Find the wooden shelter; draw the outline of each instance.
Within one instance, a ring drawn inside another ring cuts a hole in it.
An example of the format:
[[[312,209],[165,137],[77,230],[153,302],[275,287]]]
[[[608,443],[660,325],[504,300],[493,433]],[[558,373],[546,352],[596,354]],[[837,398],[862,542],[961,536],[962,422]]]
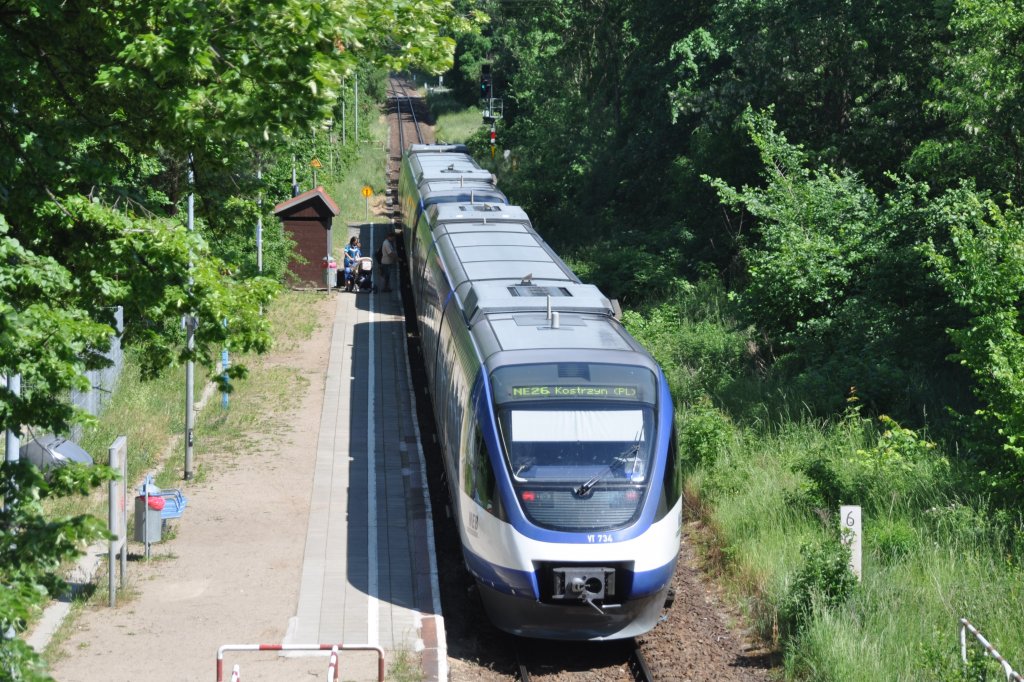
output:
[[[332,219],[340,213],[338,206],[321,185],[313,189],[299,194],[275,206],[274,213],[282,222],[284,230],[289,234],[296,244],[296,252],[307,262],[303,263],[293,259],[289,264],[289,270],[295,274],[301,283],[307,286],[320,287],[325,286],[325,271],[328,257],[332,255]]]

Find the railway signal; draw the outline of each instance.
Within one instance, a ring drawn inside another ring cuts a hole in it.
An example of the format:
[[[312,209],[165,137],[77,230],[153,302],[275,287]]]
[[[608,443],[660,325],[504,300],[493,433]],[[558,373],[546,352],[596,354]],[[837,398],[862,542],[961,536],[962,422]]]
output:
[[[491,64],[484,64],[481,66],[480,85],[480,98],[485,101],[491,98],[493,90],[491,68]]]
[[[493,75],[490,64],[485,64],[481,66],[480,84],[480,99],[482,108],[483,122],[490,124],[503,117],[503,103],[501,99],[494,96],[495,92],[493,79]]]

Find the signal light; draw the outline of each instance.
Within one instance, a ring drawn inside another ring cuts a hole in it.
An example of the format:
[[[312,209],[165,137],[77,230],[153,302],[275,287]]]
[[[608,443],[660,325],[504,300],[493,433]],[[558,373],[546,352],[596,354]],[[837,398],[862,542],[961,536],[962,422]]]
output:
[[[490,99],[492,91],[491,89],[492,85],[491,68],[491,64],[484,64],[481,66],[480,85],[480,95],[481,99]]]

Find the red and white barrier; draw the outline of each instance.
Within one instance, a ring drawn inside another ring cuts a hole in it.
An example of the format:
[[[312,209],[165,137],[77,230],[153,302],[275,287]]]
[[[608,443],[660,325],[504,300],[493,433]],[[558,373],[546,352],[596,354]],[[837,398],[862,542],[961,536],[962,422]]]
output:
[[[327,675],[327,682],[337,682],[339,678],[338,653],[338,649],[336,645],[331,651]]]
[[[962,659],[964,663],[968,663],[967,648],[967,640],[966,633],[969,631],[985,649],[986,655],[990,656],[1002,666],[1007,682],[1024,682],[1024,677],[1013,669],[1009,662],[1005,660],[1002,656],[972,624],[965,618],[959,619],[960,627],[960,638]]]
[[[384,682],[385,672],[384,649],[379,646],[363,644],[293,644],[289,645],[273,644],[229,644],[218,647],[216,666],[216,682],[223,682],[223,661],[225,652],[232,651],[291,651],[320,652],[331,657],[327,680],[338,680],[340,672],[338,657],[338,652],[355,650],[370,651],[376,651],[378,659],[378,682]],[[232,677],[232,682],[236,682],[241,678],[235,677],[239,669],[236,664]]]

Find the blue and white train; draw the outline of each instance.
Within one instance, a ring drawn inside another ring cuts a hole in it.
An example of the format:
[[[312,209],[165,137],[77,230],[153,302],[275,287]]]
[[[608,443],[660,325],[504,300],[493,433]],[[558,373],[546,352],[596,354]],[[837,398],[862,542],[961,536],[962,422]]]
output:
[[[672,402],[663,373],[653,359],[621,326],[608,299],[594,286],[583,283],[536,233],[523,209],[508,204],[491,174],[477,165],[464,146],[413,145],[404,153],[399,188],[405,243],[427,377],[450,494],[466,565],[477,582],[488,617],[502,630],[527,637],[574,640],[618,639],[640,635],[656,625],[666,603],[679,549],[682,517],[681,480],[677,465]]]

